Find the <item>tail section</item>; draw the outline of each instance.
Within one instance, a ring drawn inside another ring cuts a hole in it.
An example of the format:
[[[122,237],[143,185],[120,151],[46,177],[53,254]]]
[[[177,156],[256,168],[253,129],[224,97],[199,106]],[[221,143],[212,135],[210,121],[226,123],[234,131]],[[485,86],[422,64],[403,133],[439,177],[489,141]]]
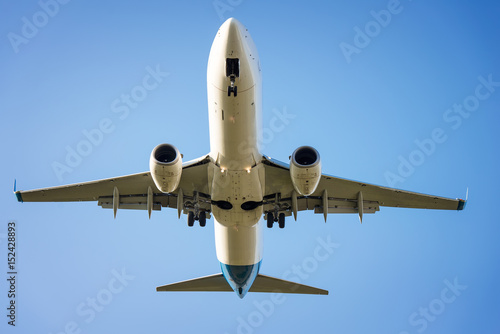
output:
[[[321,289],[297,283],[276,278],[264,275],[258,274],[248,292],[280,293],[307,294],[328,295],[328,291]],[[156,291],[234,291],[227,282],[225,278],[222,274],[216,274],[199,278],[179,282],[162,286],[156,287]]]

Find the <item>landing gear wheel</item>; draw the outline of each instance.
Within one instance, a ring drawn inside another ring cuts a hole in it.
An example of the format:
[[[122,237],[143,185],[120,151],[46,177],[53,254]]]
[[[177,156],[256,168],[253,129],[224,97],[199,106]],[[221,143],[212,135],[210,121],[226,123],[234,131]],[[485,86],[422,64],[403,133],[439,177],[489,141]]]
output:
[[[207,212],[203,211],[201,213],[200,211],[199,217],[199,221],[200,227],[205,227],[206,223],[206,213]]]
[[[274,221],[274,217],[272,213],[270,212],[268,213],[267,214],[267,226],[268,228],[272,228],[273,226]]]
[[[188,226],[191,227],[194,225],[194,219],[195,221],[194,212],[190,211],[188,214],[188,219],[187,217],[188,222]]]
[[[284,213],[280,213],[279,216],[278,220],[279,224],[279,228],[283,229],[285,226],[285,215]]]
[[[228,86],[228,97],[231,96],[231,93],[234,93],[234,97],[238,96],[237,95],[237,86]]]

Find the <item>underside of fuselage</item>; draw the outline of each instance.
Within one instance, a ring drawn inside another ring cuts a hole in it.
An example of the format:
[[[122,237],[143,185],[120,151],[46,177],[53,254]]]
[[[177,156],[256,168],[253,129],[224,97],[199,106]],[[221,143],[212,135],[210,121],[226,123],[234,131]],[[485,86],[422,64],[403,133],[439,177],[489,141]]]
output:
[[[246,294],[258,273],[262,256],[262,233],[259,221],[263,215],[262,202],[265,176],[257,143],[257,132],[261,109],[261,77],[259,60],[256,48],[247,30],[240,22],[231,18],[222,25],[217,33],[211,48],[207,69],[207,88],[210,130],[210,141],[212,162],[209,167],[210,190],[212,201],[211,211],[214,217],[215,240],[217,257],[221,264],[222,272],[228,283],[241,298]]]

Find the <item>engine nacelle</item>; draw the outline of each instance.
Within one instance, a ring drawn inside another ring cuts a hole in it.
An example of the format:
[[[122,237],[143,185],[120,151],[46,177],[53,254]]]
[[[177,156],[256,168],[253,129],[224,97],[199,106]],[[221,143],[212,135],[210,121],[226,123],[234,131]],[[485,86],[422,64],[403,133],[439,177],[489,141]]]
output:
[[[182,157],[177,148],[169,144],[160,144],[153,149],[150,159],[150,172],[156,186],[162,193],[170,193],[176,190],[181,180],[182,168]]]
[[[296,191],[300,194],[306,196],[311,195],[316,189],[319,183],[321,176],[321,165],[320,156],[317,150],[309,146],[303,146],[296,149],[292,154],[290,166],[290,173],[292,182]]]

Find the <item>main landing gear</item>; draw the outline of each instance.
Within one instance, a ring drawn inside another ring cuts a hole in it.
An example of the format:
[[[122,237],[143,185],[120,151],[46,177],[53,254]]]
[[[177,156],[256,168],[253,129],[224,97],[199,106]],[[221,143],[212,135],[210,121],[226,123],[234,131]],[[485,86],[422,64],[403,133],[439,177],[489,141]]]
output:
[[[280,213],[275,216],[276,215],[271,212],[268,212],[267,215],[267,227],[272,229],[274,222],[278,222],[279,228],[283,229],[285,226],[285,215],[284,213]]]
[[[202,200],[199,193],[195,192],[193,195],[192,201],[188,201],[187,203],[183,203],[183,200],[178,203],[178,208],[182,208],[189,207],[190,209],[188,213],[187,218],[188,226],[190,227],[194,226],[194,221],[199,221],[200,227],[205,227],[206,225],[207,213],[201,206],[203,202],[203,198]],[[180,216],[181,210],[179,210],[179,218]],[[182,191],[181,194],[183,197]]]
[[[194,226],[194,220],[199,221],[200,227],[205,227],[206,225],[206,212],[204,211],[199,212],[198,216],[197,217],[193,211],[190,211],[188,214],[188,219],[187,217],[188,222],[188,226],[190,227]]]
[[[274,200],[269,200],[265,203],[273,206],[271,210],[266,212],[267,226],[268,228],[272,228],[275,222],[278,222],[279,228],[282,229],[285,227],[285,212],[288,212],[289,207],[280,202],[280,194],[274,194]]]

